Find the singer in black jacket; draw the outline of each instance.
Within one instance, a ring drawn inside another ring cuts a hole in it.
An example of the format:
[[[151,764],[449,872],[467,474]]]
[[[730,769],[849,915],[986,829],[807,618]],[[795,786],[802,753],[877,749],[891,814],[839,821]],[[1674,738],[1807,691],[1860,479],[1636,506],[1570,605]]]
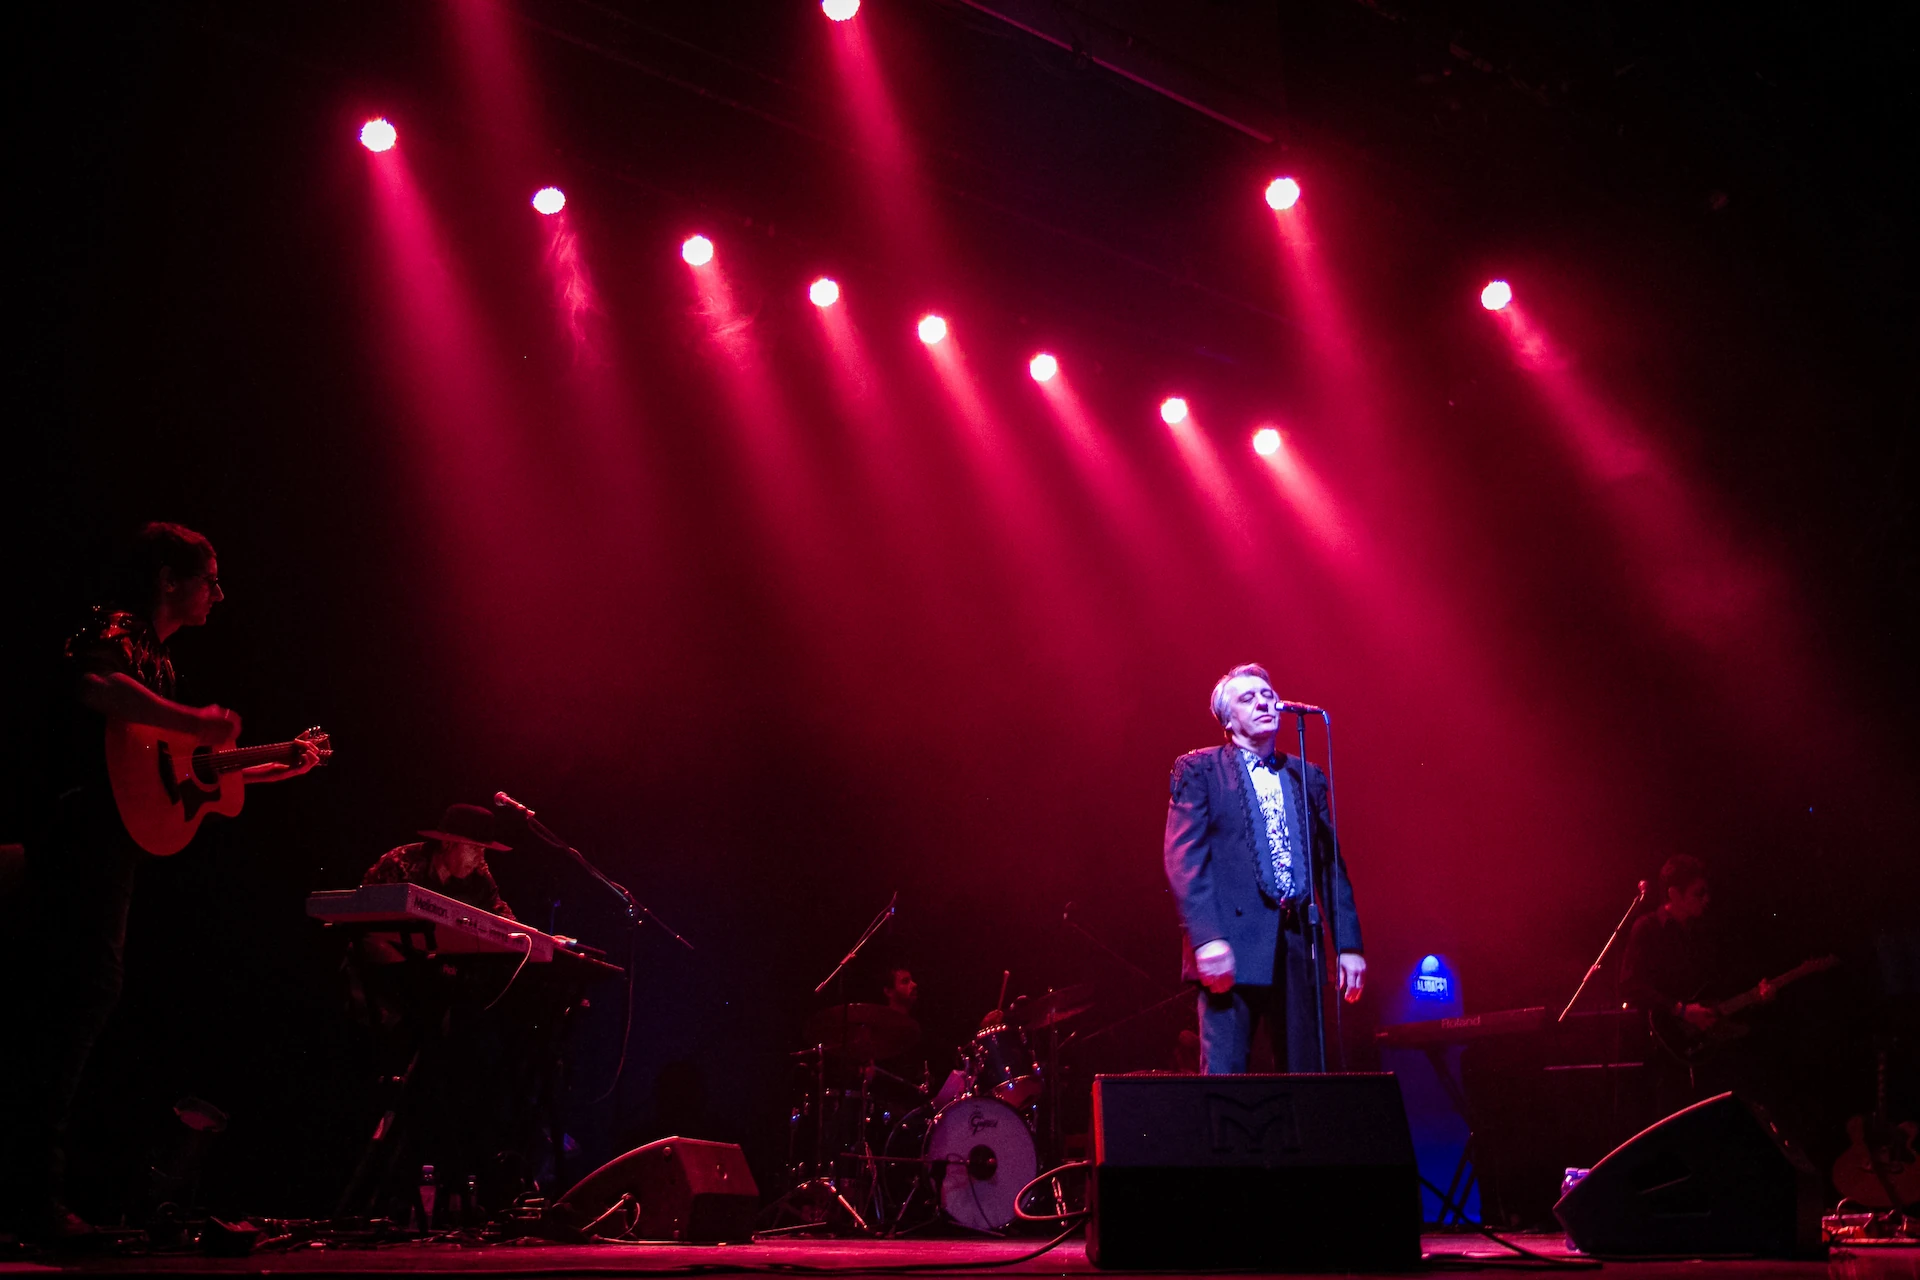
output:
[[[1164,866],[1184,931],[1183,977],[1198,984],[1202,1070],[1210,1075],[1246,1071],[1255,1028],[1264,1021],[1272,1030],[1276,1063],[1284,1071],[1323,1071],[1314,1016],[1314,972],[1307,946],[1309,889],[1306,833],[1311,820],[1311,854],[1338,954],[1336,980],[1340,995],[1351,1002],[1361,995],[1366,967],[1354,894],[1331,823],[1324,772],[1274,748],[1282,713],[1265,669],[1249,664],[1233,668],[1213,689],[1212,708],[1228,738],[1226,745],[1185,754],[1174,763],[1163,849]]]

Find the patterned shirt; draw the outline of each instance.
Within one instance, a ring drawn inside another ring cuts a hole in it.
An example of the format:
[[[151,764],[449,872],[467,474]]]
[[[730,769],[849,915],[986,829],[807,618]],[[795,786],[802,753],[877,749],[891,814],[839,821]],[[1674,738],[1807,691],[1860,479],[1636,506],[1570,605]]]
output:
[[[364,874],[362,884],[412,883],[507,919],[518,919],[502,897],[484,859],[470,875],[441,881],[432,874],[432,842],[418,842],[397,847],[383,855]]]
[[[176,675],[168,650],[148,620],[137,613],[96,606],[84,626],[69,637],[62,648],[57,682],[49,683],[46,711],[55,742],[44,781],[35,788],[43,802],[62,803],[60,799],[85,791],[91,804],[111,805],[104,749],[105,717],[85,703],[85,677],[128,676],[152,692],[169,699],[176,696]]]
[[[87,625],[67,640],[63,651],[73,673],[98,675],[127,674],[150,690],[164,697],[173,697],[177,678],[167,647],[148,620],[135,613],[95,607]]]
[[[1241,750],[1265,822],[1268,846],[1271,852],[1273,877],[1280,900],[1291,898],[1295,891],[1293,856],[1285,780],[1276,758],[1262,759],[1244,746]]]

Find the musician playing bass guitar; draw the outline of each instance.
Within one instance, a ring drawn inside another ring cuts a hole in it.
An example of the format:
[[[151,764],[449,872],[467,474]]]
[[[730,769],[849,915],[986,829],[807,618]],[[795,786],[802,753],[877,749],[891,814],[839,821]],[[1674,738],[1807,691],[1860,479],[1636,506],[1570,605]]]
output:
[[[1705,987],[1721,978],[1718,949],[1703,922],[1712,900],[1704,862],[1689,854],[1678,854],[1666,859],[1659,876],[1664,904],[1635,923],[1628,940],[1621,971],[1620,990],[1624,1001],[1647,1014],[1657,1032],[1667,1032],[1665,1039],[1678,1039],[1687,1027],[1701,1033],[1712,1032],[1720,1018],[1713,1007],[1698,1000]],[[1657,1103],[1668,1112],[1698,1100],[1705,1091],[1693,1065],[1654,1051],[1652,1065]],[[1758,991],[1761,1000],[1771,1000],[1773,991],[1763,978]]]
[[[13,993],[24,1003],[11,1065],[20,1073],[8,1169],[16,1181],[0,1198],[15,1232],[55,1242],[87,1234],[89,1227],[62,1204],[65,1140],[70,1110],[93,1045],[121,995],[128,914],[138,865],[145,855],[122,820],[109,779],[105,747],[109,723],[157,729],[183,744],[229,747],[241,732],[240,716],[217,705],[190,706],[174,701],[175,675],[167,641],[181,628],[204,625],[212,607],[223,599],[214,549],[204,536],[179,525],[155,522],[142,526],[129,549],[109,599],[66,644],[53,752],[53,770],[28,848],[36,974],[45,976]],[[276,782],[304,774],[322,757],[311,743],[291,743],[285,758],[237,771],[245,782]]]

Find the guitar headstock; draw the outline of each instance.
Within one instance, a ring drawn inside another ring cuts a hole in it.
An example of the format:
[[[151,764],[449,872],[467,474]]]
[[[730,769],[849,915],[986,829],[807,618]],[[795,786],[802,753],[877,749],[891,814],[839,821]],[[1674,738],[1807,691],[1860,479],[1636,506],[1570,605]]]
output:
[[[296,741],[308,744],[314,747],[318,755],[315,767],[324,766],[330,759],[332,751],[329,735],[316,725],[298,735]]]

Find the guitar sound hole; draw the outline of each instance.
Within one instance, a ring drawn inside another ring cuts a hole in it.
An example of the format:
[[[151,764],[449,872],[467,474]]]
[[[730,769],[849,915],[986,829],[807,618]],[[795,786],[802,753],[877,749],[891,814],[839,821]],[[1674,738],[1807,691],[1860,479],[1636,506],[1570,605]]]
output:
[[[210,790],[218,788],[219,782],[217,774],[207,764],[212,752],[212,748],[203,746],[195,749],[192,758],[192,777]]]

